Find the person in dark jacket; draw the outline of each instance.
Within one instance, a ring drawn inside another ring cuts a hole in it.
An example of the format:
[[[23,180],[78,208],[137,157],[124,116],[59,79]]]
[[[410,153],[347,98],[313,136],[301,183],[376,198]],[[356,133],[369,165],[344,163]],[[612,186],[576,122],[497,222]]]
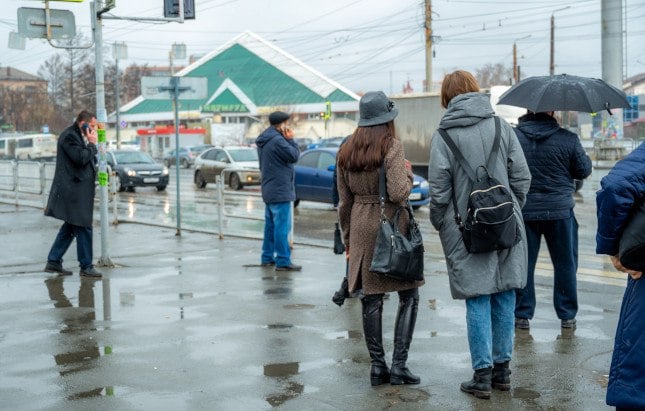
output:
[[[45,216],[50,216],[64,221],[48,255],[45,271],[65,275],[72,275],[71,271],[64,269],[62,264],[64,255],[75,237],[77,246],[77,254],[80,266],[80,276],[99,278],[103,275],[94,269],[93,263],[92,230],[96,173],[97,135],[94,126],[97,116],[87,111],[81,111],[78,115],[74,124],[63,131],[59,137],[57,145],[57,155],[55,172],[45,212]]]
[[[574,179],[582,180],[591,174],[592,168],[591,161],[584,150],[577,135],[560,127],[552,113],[535,113],[529,112],[519,119],[519,123],[515,130],[525,155],[532,178],[526,202],[522,210],[528,245],[528,275],[526,287],[516,292],[515,324],[517,328],[526,329],[530,327],[529,320],[533,318],[536,304],[534,281],[534,274],[542,236],[544,236],[551,258],[554,269],[554,280],[553,301],[555,310],[563,328],[574,328],[576,322],[575,318],[578,310],[576,275],[578,263],[578,226],[574,213]]]
[[[293,139],[293,132],[288,126],[289,114],[279,111],[270,114],[269,118],[270,126],[256,140],[262,178],[261,183],[262,198],[265,203],[265,222],[261,261],[262,266],[275,266],[276,271],[299,271],[302,267],[292,263],[288,237],[291,227],[292,202],[295,201],[294,170],[294,164],[298,161],[300,152],[297,144]]]
[[[624,295],[618,322],[606,396],[606,404],[625,410],[645,409],[645,332],[645,284],[640,280],[642,272],[627,269],[621,265],[618,254],[621,235],[635,206],[645,200],[645,143],[641,143],[639,147],[618,163],[614,167],[601,181],[601,188],[597,193],[597,211],[598,225],[596,239],[596,253],[609,255],[616,269],[628,274],[627,285]]]

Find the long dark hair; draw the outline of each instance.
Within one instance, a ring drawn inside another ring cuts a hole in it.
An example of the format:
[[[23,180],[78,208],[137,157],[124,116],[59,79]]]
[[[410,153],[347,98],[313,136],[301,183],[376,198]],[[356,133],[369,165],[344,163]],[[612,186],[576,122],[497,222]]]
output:
[[[358,127],[355,131],[341,147],[338,154],[338,167],[354,172],[361,171],[371,171],[379,168],[393,141],[396,137],[394,122],[392,121],[384,124],[367,127]]]

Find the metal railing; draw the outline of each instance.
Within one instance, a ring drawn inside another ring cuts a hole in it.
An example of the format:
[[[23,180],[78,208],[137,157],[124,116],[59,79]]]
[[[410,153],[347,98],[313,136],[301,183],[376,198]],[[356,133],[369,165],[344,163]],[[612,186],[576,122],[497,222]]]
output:
[[[56,162],[17,161],[13,160],[0,160],[0,202],[15,204],[15,206],[27,206],[45,209],[56,166]],[[259,192],[230,192],[224,189],[225,185],[225,173],[249,171],[247,169],[226,169],[216,178],[216,197],[213,202],[216,209],[217,227],[215,231],[206,230],[202,227],[191,228],[199,231],[212,232],[223,239],[225,234],[225,225],[235,228],[236,224],[226,224],[227,221],[237,220],[264,221],[264,213],[257,215],[230,212],[226,212],[226,200],[242,195],[248,197],[261,197]],[[109,200],[112,204],[110,220],[114,226],[122,222],[129,222],[151,224],[171,227],[173,222],[160,223],[156,221],[148,221],[124,217],[123,210],[127,210],[130,205],[120,202],[115,183],[116,178],[109,178]],[[238,231],[245,231],[245,237],[262,238],[263,232],[258,230],[257,235],[250,234],[246,230],[240,229],[238,223]],[[227,234],[239,236],[239,232],[229,230]],[[108,167],[110,177],[117,175]],[[141,204],[146,205],[150,199],[144,199]]]
[[[620,160],[632,151],[633,151],[636,146],[636,140],[629,138],[616,139],[614,138],[599,138],[593,140],[593,158],[598,165],[598,161],[613,161]]]

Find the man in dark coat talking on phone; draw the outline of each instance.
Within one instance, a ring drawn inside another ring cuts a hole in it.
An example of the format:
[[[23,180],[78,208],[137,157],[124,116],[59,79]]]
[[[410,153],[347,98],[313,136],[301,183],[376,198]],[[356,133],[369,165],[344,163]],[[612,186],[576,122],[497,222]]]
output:
[[[300,152],[297,144],[293,139],[293,131],[288,127],[289,114],[279,111],[270,114],[269,119],[270,125],[256,140],[261,173],[262,178],[261,183],[262,197],[265,204],[265,224],[261,260],[262,266],[275,266],[276,271],[301,271],[301,266],[292,263],[288,237],[291,227],[291,219],[292,207],[291,202],[295,201],[295,190],[294,181],[295,177],[294,164],[298,161]]]
[[[95,270],[93,265],[92,232],[94,200],[97,168],[96,163],[97,147],[96,116],[88,111],[81,111],[78,115],[74,124],[67,128],[60,134],[57,145],[57,152],[55,173],[50,192],[45,215],[64,221],[62,225],[48,255],[45,271],[62,275],[72,275],[71,271],[64,269],[62,264],[64,255],[75,237],[77,248],[77,254],[80,267],[80,275],[93,278],[101,278],[102,274]]]

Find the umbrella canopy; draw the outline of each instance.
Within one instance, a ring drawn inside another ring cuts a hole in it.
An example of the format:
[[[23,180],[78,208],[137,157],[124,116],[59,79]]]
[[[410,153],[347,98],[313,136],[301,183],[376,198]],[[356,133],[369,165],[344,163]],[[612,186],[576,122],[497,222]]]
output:
[[[564,74],[559,75],[529,77],[517,83],[501,96],[498,103],[526,108],[533,112],[566,111],[576,111],[593,113],[614,108],[630,108],[624,92],[600,79],[590,78]]]

